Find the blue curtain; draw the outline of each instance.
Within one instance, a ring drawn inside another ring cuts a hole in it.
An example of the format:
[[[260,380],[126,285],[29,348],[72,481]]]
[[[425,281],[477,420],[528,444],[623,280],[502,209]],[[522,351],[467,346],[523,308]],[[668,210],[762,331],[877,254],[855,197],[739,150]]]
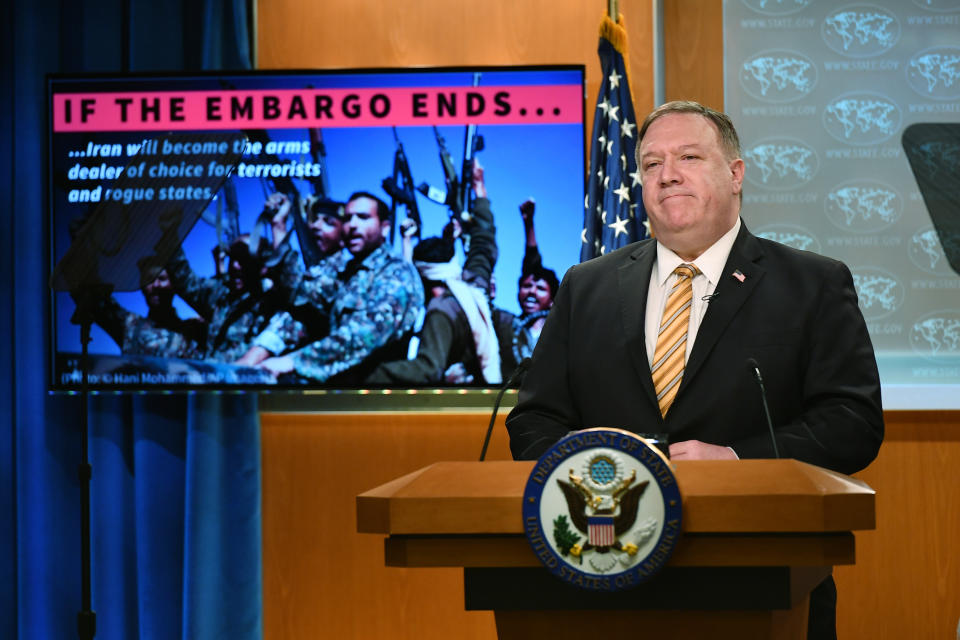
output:
[[[104,72],[250,68],[249,7],[245,0],[154,2],[143,0],[16,0],[1,11],[0,40],[3,61],[0,106],[0,193],[5,201],[0,216],[0,334],[7,344],[0,352],[0,547],[0,638],[77,638],[76,617],[81,607],[80,524],[81,398],[48,394],[48,265],[45,180],[46,142],[45,74],[59,72]],[[91,465],[92,596],[99,639],[253,639],[262,637],[259,422],[255,394],[106,395],[92,398],[89,411]]]

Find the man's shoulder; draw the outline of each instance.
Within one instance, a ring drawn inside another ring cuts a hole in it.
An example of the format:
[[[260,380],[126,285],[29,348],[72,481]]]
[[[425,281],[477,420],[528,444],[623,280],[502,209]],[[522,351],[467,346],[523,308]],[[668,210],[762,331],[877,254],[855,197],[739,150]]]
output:
[[[344,250],[322,257],[313,264],[303,270],[308,277],[317,277],[324,274],[337,273],[344,269],[348,261],[348,253]]]
[[[427,304],[426,313],[429,314],[436,312],[441,313],[449,318],[453,319],[463,315],[462,308],[455,296],[446,291],[443,295],[432,298]]]
[[[364,260],[361,268],[352,275],[346,285],[348,289],[355,291],[379,291],[379,295],[391,297],[409,308],[422,307],[424,302],[424,290],[416,267],[391,251],[385,243],[379,247]]]
[[[491,310],[495,320],[498,324],[511,325],[517,317],[517,315],[510,311],[499,307],[493,306]]]
[[[408,280],[414,281],[420,277],[413,265],[394,253],[385,245],[382,245],[377,250],[372,253],[364,263],[377,273],[376,277],[387,277],[395,279]]]
[[[845,267],[844,263],[837,259],[808,250],[802,249],[758,236],[755,239],[758,243],[764,256],[772,262],[799,265],[808,270],[832,270]]]
[[[578,273],[584,275],[588,274],[605,273],[618,268],[624,264],[635,261],[647,251],[655,248],[655,240],[648,238],[630,244],[605,254],[577,264],[570,268],[568,274]]]

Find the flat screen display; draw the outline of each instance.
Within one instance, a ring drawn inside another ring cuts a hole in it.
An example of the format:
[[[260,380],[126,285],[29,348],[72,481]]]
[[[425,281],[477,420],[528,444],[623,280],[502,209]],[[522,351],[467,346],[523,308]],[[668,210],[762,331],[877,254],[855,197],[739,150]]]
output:
[[[499,386],[530,350],[559,278],[579,257],[584,201],[584,67],[544,67],[403,69],[148,76],[51,76],[48,80],[51,286],[51,389],[74,390],[82,381],[81,318],[90,319],[88,379],[92,389],[395,389]]]

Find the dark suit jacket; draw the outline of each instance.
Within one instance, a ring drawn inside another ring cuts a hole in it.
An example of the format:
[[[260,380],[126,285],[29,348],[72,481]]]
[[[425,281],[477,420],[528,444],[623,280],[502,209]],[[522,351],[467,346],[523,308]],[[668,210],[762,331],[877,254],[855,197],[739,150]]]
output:
[[[507,421],[514,458],[535,459],[570,430],[593,427],[615,427],[641,433],[667,433],[671,442],[694,439],[732,447],[741,458],[774,457],[758,384],[746,360],[756,359],[763,376],[780,455],[850,474],[873,461],[884,435],[878,369],[850,272],[842,262],[755,237],[742,225],[693,345],[677,396],[665,420],[659,413],[645,348],[644,325],[647,289],[656,254],[655,240],[642,241],[571,268],[564,278],[539,341],[516,405]],[[733,274],[738,270],[745,277],[741,283]]]

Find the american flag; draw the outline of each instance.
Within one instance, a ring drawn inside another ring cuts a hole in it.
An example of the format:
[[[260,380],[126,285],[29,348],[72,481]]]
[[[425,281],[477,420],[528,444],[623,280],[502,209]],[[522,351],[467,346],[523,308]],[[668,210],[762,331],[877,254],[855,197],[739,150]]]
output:
[[[641,178],[634,156],[638,127],[633,107],[624,59],[627,52],[626,32],[622,17],[616,24],[606,15],[600,27],[600,41],[598,49],[603,75],[603,79],[597,101],[591,143],[591,156],[587,187],[580,259],[584,261],[648,236],[645,212],[641,198]]]
[[[614,520],[613,516],[588,516],[588,540],[589,544],[599,547],[612,546],[615,540]]]

